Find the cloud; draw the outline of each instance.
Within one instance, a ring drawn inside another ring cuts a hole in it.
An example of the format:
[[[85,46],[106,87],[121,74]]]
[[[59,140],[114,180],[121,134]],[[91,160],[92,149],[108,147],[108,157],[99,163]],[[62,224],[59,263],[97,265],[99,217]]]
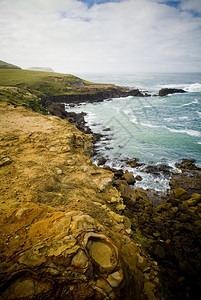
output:
[[[89,6],[89,1],[63,0],[0,0],[0,56],[2,60],[17,64],[25,68],[32,66],[49,66],[60,72],[70,73],[89,72],[124,72],[147,71],[201,71],[201,22],[199,1],[193,0],[171,1],[176,3],[170,5],[170,1],[143,0],[101,1],[95,1]]]

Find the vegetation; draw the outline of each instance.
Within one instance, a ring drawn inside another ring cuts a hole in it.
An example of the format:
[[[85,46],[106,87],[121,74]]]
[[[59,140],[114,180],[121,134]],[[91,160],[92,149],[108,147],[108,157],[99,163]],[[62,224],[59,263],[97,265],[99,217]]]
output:
[[[5,62],[1,60],[0,61],[0,69],[21,69],[21,68],[15,65]]]
[[[87,86],[91,84],[91,83],[81,79],[75,76],[67,74],[63,74],[52,72],[47,72],[24,70],[17,70],[0,69],[0,86],[13,86],[28,89],[33,92],[37,91],[43,94],[56,95],[75,94],[80,92],[81,87]]]
[[[39,98],[35,95],[27,90],[21,88],[13,87],[6,87],[0,86],[0,102],[7,102],[14,105],[19,106],[24,106],[33,109],[34,111],[46,114],[46,112],[44,108],[40,105],[40,98]]]

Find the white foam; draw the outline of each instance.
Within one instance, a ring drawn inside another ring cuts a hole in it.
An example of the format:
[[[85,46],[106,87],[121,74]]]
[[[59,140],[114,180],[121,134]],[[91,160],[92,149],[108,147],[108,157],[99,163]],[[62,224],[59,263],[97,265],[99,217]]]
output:
[[[181,83],[179,84],[174,84],[158,85],[159,90],[161,88],[173,88],[182,89],[186,91],[187,92],[201,92],[201,85],[200,83],[196,83],[190,84]]]
[[[180,119],[181,121],[184,120],[188,120],[190,118],[186,116],[181,116],[183,117],[179,117],[179,121]]]
[[[163,119],[166,121],[171,122],[175,120],[174,118],[170,117],[166,118]]]
[[[185,87],[184,90],[188,92],[201,92],[201,84],[199,83],[195,83],[190,85]]]
[[[130,119],[130,123],[131,122],[135,124],[139,124],[139,120],[138,122],[137,117],[133,116],[132,115],[132,119]]]
[[[165,126],[154,125],[149,123],[141,123],[139,124],[146,127],[155,128],[165,128]]]
[[[200,117],[201,117],[201,112],[197,111],[196,111]]]
[[[198,99],[194,99],[194,100],[188,103],[181,105],[181,107],[193,105],[191,104],[198,104],[199,103]]]
[[[166,127],[170,132],[177,133],[182,133],[190,135],[190,136],[201,137],[201,133],[197,131],[193,130],[181,129],[174,129]]]

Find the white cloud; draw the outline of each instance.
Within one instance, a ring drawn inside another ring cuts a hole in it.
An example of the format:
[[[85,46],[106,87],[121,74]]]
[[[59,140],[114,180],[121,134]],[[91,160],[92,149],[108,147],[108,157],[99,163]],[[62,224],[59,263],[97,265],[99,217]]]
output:
[[[179,9],[165,5],[165,1],[159,3],[155,0],[126,0],[95,5],[89,9],[87,5],[79,1],[73,0],[0,0],[0,59],[17,64],[25,68],[31,66],[49,66],[60,72],[70,73],[87,72],[124,72],[147,71],[201,71],[201,19],[198,15],[195,19],[191,9],[198,13],[200,0],[182,0]]]

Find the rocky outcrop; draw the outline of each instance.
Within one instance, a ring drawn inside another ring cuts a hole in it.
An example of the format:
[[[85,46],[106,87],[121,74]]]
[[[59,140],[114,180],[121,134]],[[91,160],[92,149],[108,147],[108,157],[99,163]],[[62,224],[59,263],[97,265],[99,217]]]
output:
[[[183,93],[187,92],[182,89],[170,88],[161,88],[163,89],[159,90],[159,96],[165,96],[169,94],[182,93]]]
[[[0,142],[1,150],[0,179],[1,183],[0,206],[0,289],[1,299],[123,299],[162,299],[161,293],[157,263],[141,250],[132,233],[130,219],[121,213],[126,209],[123,200],[116,188],[112,186],[113,172],[94,166],[89,156],[92,147],[91,136],[83,133],[67,121],[51,115],[43,116],[25,108],[2,104],[0,108],[1,128]]]
[[[173,189],[170,195],[166,195],[165,203],[155,206],[150,202],[149,191],[145,191],[139,188],[130,190],[129,201],[125,201],[126,207],[124,213],[130,220],[132,225],[131,228],[135,231],[135,235],[145,251],[148,251],[152,258],[158,262],[164,291],[165,295],[165,299],[195,299],[197,294],[200,293],[201,279],[201,265],[200,261],[201,249],[200,240],[201,236],[201,194],[195,193],[191,194],[182,188]],[[125,193],[123,189],[123,198]],[[158,197],[156,193],[154,197]]]
[[[142,97],[149,96],[148,94],[144,94],[138,89],[130,89],[123,87],[113,86],[115,87],[100,86],[96,85],[98,86],[95,88],[90,88],[83,87],[79,92],[79,90],[75,93],[71,94],[55,95],[56,96],[48,95],[44,95],[42,98],[42,104],[46,107],[56,102],[57,103],[77,104],[85,102],[88,103],[96,102],[100,102],[106,99],[124,97],[133,96],[138,97]]]
[[[180,172],[174,172],[171,177],[170,183],[170,187],[173,189],[179,187],[181,187],[191,193],[201,193],[201,168],[197,166],[194,164],[195,160],[182,159],[184,160],[182,160],[176,164],[176,167],[182,171]]]

